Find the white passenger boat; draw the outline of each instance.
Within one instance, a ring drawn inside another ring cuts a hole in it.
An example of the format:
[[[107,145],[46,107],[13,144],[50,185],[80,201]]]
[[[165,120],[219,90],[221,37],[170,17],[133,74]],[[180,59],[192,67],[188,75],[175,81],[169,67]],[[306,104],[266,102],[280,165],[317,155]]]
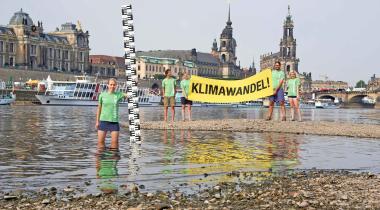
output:
[[[107,84],[104,82],[98,83],[100,82],[93,81],[92,82],[93,78],[88,76],[76,76],[76,81],[52,81],[49,75],[46,81],[46,85],[44,94],[40,94],[36,95],[37,99],[41,102],[42,105],[57,105],[80,106],[94,106],[98,105],[98,97],[100,93],[107,90]],[[152,91],[148,88],[138,89],[139,105],[142,106],[158,106],[161,100],[161,96],[157,95]],[[118,83],[118,87],[117,91],[120,91],[126,93],[127,89],[126,82],[122,83]],[[127,100],[125,100],[120,103],[121,106],[127,106]]]
[[[361,100],[363,102],[361,103],[368,104],[374,105],[376,102],[375,100],[367,96],[365,97]]]
[[[337,103],[335,103],[329,99],[320,99],[315,101],[315,108],[320,109],[336,109],[340,108],[340,105]]]
[[[10,94],[0,94],[0,105],[8,105],[12,103],[16,100],[16,95],[12,93],[8,93]]]
[[[6,82],[2,81],[0,81],[0,91],[1,89],[0,96],[0,105],[8,105],[12,103],[16,100],[16,95],[12,92],[8,92],[10,91],[5,89],[7,88]]]

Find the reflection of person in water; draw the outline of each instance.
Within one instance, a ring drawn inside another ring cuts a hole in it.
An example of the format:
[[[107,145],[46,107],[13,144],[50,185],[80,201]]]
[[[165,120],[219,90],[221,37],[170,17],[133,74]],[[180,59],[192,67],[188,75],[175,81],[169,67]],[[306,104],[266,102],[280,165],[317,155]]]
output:
[[[181,138],[179,139],[181,139],[181,143],[185,143],[186,142],[185,139],[186,141],[185,137],[185,133],[187,133],[187,140],[188,142],[191,138],[191,131],[190,130],[184,131],[186,130],[181,130],[180,132],[181,136],[180,134]]]
[[[268,153],[271,157],[272,167],[272,171],[282,171],[290,169],[299,163],[298,156],[299,146],[298,139],[292,136],[288,136],[281,134],[266,134],[264,136],[266,143],[268,146]]]
[[[171,139],[170,144],[172,144],[172,146],[175,142],[175,136],[174,131],[172,128],[170,131],[170,141]],[[163,143],[166,144],[168,143],[168,132],[167,130],[163,130]]]
[[[117,165],[120,158],[120,154],[118,148],[111,148],[113,149],[104,148],[102,144],[98,144],[98,151],[96,155],[96,164],[97,178],[100,179],[99,188],[102,192],[107,193],[115,193],[119,190],[113,179],[118,177],[118,172]]]

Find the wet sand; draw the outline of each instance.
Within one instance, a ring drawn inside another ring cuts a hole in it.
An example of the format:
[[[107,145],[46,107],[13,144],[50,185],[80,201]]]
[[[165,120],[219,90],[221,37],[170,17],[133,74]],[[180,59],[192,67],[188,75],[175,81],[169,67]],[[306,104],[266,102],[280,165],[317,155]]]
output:
[[[130,210],[153,209],[380,209],[380,176],[366,173],[357,174],[345,171],[324,171],[312,170],[310,171],[293,173],[286,175],[271,177],[265,172],[258,173],[254,172],[231,172],[228,176],[235,176],[242,180],[252,177],[262,177],[264,181],[257,181],[251,184],[239,182],[235,183],[219,183],[215,185],[191,194],[186,194],[177,190],[173,190],[165,192],[140,192],[139,187],[133,187],[125,194],[109,193],[100,193],[92,195],[78,194],[71,188],[60,189],[52,188],[26,193],[17,191],[5,194],[0,191],[0,209],[125,209]]]
[[[164,130],[168,129],[181,130],[216,131],[252,132],[273,132],[277,133],[300,134],[315,135],[338,136],[342,136],[364,138],[375,138],[380,139],[380,125],[359,124],[335,122],[315,121],[300,122],[294,121],[268,121],[257,119],[253,120],[241,119],[225,119],[221,120],[203,120],[187,122],[180,121],[173,123],[165,123],[161,121],[141,122],[141,129],[154,130]],[[128,123],[122,123],[123,126],[128,126]]]

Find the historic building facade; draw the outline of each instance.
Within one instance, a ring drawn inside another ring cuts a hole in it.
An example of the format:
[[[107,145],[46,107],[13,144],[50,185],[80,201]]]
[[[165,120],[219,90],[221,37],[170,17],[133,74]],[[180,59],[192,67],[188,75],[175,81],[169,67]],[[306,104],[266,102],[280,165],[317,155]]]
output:
[[[123,57],[112,56],[102,55],[90,55],[90,70],[91,74],[99,76],[112,77],[125,77],[125,61]]]
[[[8,26],[0,26],[0,67],[23,69],[58,71],[67,72],[79,72],[83,73],[89,71],[89,35],[88,31],[84,32],[81,27],[79,21],[77,25],[70,23],[62,24],[61,29],[56,28],[56,31],[49,33],[44,33],[43,23],[39,21],[35,24],[30,16],[21,10],[15,13],[10,20]]]
[[[367,89],[370,91],[380,91],[380,78],[378,77],[376,77],[375,73],[370,79],[368,82]]]
[[[261,71],[268,68],[273,69],[275,62],[280,61],[282,70],[284,71],[287,76],[290,71],[296,71],[298,75],[301,80],[301,91],[305,93],[312,91],[312,80],[311,73],[299,73],[299,59],[297,56],[297,45],[296,40],[294,36],[294,23],[292,17],[290,13],[290,7],[288,7],[288,15],[287,15],[283,25],[283,36],[280,41],[279,48],[280,46],[280,51],[275,53],[270,53],[260,56],[260,65]]]
[[[211,53],[198,52],[196,49],[188,50],[160,50],[140,52],[137,53],[138,61],[138,76],[141,78],[152,78],[156,75],[164,74],[166,69],[171,69],[174,76],[180,76],[185,71],[191,74],[209,77],[222,78],[241,78],[248,74],[252,74],[254,67],[249,68],[249,71],[245,72],[241,69],[240,65],[237,65],[236,48],[237,46],[236,41],[233,36],[232,22],[230,16],[230,8],[229,10],[226,25],[220,36],[220,48],[215,38],[212,46]]]
[[[312,81],[311,86],[312,91],[320,91],[337,90],[345,90],[349,87],[347,82],[340,81],[324,80],[314,80],[316,81]]]
[[[280,51],[275,53],[270,53],[260,56],[260,65],[261,69],[273,68],[275,62],[277,61],[281,62],[281,65],[286,74],[288,71],[294,71],[298,72],[298,67],[299,59],[297,58],[296,49],[297,43],[296,45],[296,40],[294,37],[294,23],[291,16],[290,11],[290,7],[288,7],[288,14],[284,22],[283,27],[283,36],[280,42]]]

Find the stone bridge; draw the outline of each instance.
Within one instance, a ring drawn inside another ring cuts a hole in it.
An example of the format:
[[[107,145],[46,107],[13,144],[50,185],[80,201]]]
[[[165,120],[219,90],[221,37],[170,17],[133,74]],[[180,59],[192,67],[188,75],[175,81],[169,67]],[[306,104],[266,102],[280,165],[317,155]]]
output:
[[[375,107],[380,109],[380,92],[378,91],[352,91],[348,92],[344,91],[330,91],[326,92],[314,92],[316,100],[317,99],[331,99],[333,100],[338,99],[344,106],[349,107],[362,107],[366,105],[362,103],[362,98],[366,97],[370,98],[376,101]]]

